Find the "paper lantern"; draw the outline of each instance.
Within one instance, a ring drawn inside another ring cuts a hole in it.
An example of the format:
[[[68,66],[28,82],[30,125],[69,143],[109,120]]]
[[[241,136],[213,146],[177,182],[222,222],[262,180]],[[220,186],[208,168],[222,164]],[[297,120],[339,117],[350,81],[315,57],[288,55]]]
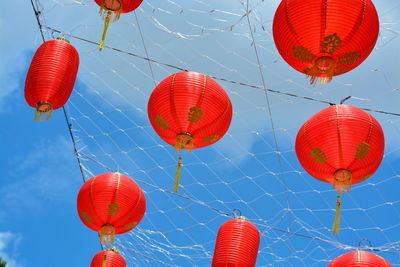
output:
[[[364,267],[392,267],[392,265],[387,261],[383,258],[375,254],[365,251],[353,251],[342,255],[338,257],[331,262],[329,263],[328,267],[347,267],[351,266]]]
[[[212,267],[226,267],[230,266],[251,267],[255,267],[260,240],[260,235],[258,229],[244,217],[240,216],[224,223],[220,228],[218,232],[214,253],[212,264]]]
[[[358,108],[347,105],[333,105],[319,112],[312,117],[302,126],[297,135],[296,142],[296,153],[299,160],[304,169],[313,177],[324,182],[332,184],[338,194],[338,213],[337,215],[340,219],[340,194],[346,193],[350,191],[352,185],[363,181],[367,179],[378,169],[384,154],[384,135],[381,127],[377,120],[366,112]]]
[[[282,58],[295,69],[311,77],[311,84],[315,84],[318,78],[323,83],[331,82],[332,76],[343,74],[357,67],[369,56],[376,42],[379,31],[379,19],[375,8],[371,0],[286,0],[281,2],[275,14],[273,25],[274,42]]]
[[[228,130],[232,117],[232,106],[228,96],[222,87],[206,75],[194,72],[180,72],[172,75],[163,80],[154,90],[150,97],[148,105],[148,113],[149,119],[154,129],[163,140],[172,146],[179,152],[183,149],[191,150],[211,145],[221,139]],[[179,178],[181,158],[178,163],[177,179],[179,183]],[[177,180],[173,190],[177,192],[178,186]]]
[[[114,249],[107,249],[96,254],[93,259],[91,263],[90,267],[125,267],[127,266],[125,261],[123,257],[119,254],[118,250]]]
[[[75,48],[64,38],[58,38],[54,40],[47,41],[39,47],[34,56],[27,74],[25,85],[25,99],[30,106],[36,108],[35,120],[41,121],[47,113],[47,119],[51,118],[52,111],[62,107],[68,100],[72,92],[78,71],[79,63],[79,55]]]
[[[117,21],[120,17],[120,13],[128,13],[134,11],[138,7],[139,7],[143,0],[95,0],[96,4],[100,6],[100,13],[105,21],[105,23],[101,43],[98,49],[101,51],[104,45],[104,42],[109,24],[111,22]]]
[[[144,215],[146,208],[146,202],[144,194],[140,187],[130,178],[120,173],[105,173],[100,175],[96,176],[85,182],[79,192],[77,200],[77,207],[80,218],[87,227],[95,231],[100,233],[100,240],[103,245],[108,245],[113,242],[115,234],[121,234],[129,231],[138,225]]]

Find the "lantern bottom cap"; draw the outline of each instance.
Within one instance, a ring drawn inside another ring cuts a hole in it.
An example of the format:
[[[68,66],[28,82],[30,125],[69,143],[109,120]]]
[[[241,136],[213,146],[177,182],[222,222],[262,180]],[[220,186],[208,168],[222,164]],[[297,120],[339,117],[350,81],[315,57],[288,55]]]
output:
[[[320,84],[326,84],[330,82],[335,73],[335,61],[332,57],[328,56],[322,56],[318,58],[315,61],[314,65],[310,68],[305,70],[305,72],[310,79],[310,84],[314,86],[317,82],[319,78],[320,80]]]
[[[187,132],[182,132],[177,135],[176,143],[173,145],[177,153],[181,152],[182,149],[188,149],[188,154],[190,154],[193,147],[193,139],[194,139],[193,135]]]
[[[107,246],[111,245],[114,241],[115,231],[115,227],[112,225],[107,223],[101,227],[99,234],[100,241],[102,245]]]
[[[107,16],[111,22],[114,22],[119,20],[121,12],[122,6],[121,0],[116,0],[118,1],[112,1],[112,3],[111,5],[107,5],[107,1],[103,1],[103,3],[100,8],[100,10],[99,12],[103,19],[106,20]]]
[[[342,194],[347,193],[351,190],[352,180],[352,173],[350,170],[346,169],[339,169],[335,171],[334,176],[333,187],[335,191],[339,194]]]
[[[37,120],[39,122],[50,119],[52,114],[53,107],[51,103],[46,101],[41,101],[36,104],[36,111],[35,115],[34,120]],[[47,116],[44,115],[48,114],[47,115]]]

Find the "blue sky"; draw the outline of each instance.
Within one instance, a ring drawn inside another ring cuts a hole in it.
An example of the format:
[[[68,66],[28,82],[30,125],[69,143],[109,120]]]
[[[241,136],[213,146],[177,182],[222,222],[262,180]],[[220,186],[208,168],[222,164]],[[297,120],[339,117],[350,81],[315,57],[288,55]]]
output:
[[[148,204],[146,215],[138,227],[117,239],[116,245],[122,252],[129,266],[210,266],[218,227],[229,218],[225,215],[237,208],[256,225],[262,235],[257,266],[303,266],[326,266],[330,260],[356,247],[362,238],[370,240],[374,248],[392,252],[376,252],[399,267],[400,214],[399,183],[399,117],[373,113],[384,129],[386,145],[384,159],[377,173],[364,183],[354,186],[349,195],[343,196],[342,229],[340,237],[333,237],[331,232],[336,196],[330,185],[319,182],[306,174],[295,157],[294,142],[298,130],[305,120],[327,106],[317,102],[269,93],[271,110],[282,163],[282,170],[278,161],[264,92],[259,89],[218,81],[230,96],[234,110],[232,124],[226,136],[215,145],[194,151],[183,159],[182,184],[179,195],[173,195],[172,190],[177,155],[153,131],[146,115],[148,98],[155,84],[178,70],[159,64],[152,64],[153,76],[147,61],[106,48],[100,53],[95,45],[73,38],[68,34],[99,42],[103,26],[96,3],[88,0],[40,0],[42,23],[63,33],[79,51],[81,62],[76,85],[67,107],[87,178],[111,170],[120,171],[135,179],[145,192]],[[81,223],[76,212],[76,196],[83,183],[62,110],[54,111],[51,120],[39,124],[33,121],[34,110],[26,104],[23,91],[26,73],[35,50],[43,42],[29,1],[6,2],[0,21],[0,85],[1,122],[0,145],[2,149],[0,195],[0,256],[9,260],[11,267],[87,266],[100,247],[96,234]],[[120,21],[110,25],[106,40],[107,45],[142,56],[147,56],[160,62],[251,85],[262,85],[247,21],[241,1],[145,0],[135,14],[122,15]],[[394,0],[374,1],[380,18],[381,28],[376,48],[368,59],[354,71],[336,78],[330,85],[311,87],[303,75],[291,69],[280,57],[274,45],[271,34],[273,14],[280,1],[250,1],[250,18],[262,66],[263,75],[268,88],[335,102],[352,95],[348,103],[359,107],[397,112],[400,99],[398,61],[400,5]],[[44,30],[46,39],[60,36]],[[145,51],[138,26],[138,21],[146,47]],[[293,212],[287,213],[287,199]],[[279,230],[292,231],[292,237]]]

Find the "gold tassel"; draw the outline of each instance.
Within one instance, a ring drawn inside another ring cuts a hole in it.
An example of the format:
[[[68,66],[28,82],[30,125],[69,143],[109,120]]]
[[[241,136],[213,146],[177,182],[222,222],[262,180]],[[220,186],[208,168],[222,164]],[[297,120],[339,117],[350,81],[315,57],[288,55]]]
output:
[[[333,226],[333,234],[334,236],[337,232],[339,235],[340,231],[340,225],[341,207],[341,202],[340,195],[337,196],[336,211],[335,220]]]
[[[176,173],[174,187],[173,191],[175,192],[173,193],[178,193],[179,183],[181,172],[182,160],[181,162],[182,157],[180,156],[178,161]]]
[[[103,262],[102,267],[106,267],[107,259],[107,254],[104,254]]]
[[[101,42],[99,47],[99,51],[102,51],[103,45],[104,47],[104,42],[106,35],[107,30],[110,22],[111,13],[112,12],[108,11],[105,20],[104,28],[102,37]]]

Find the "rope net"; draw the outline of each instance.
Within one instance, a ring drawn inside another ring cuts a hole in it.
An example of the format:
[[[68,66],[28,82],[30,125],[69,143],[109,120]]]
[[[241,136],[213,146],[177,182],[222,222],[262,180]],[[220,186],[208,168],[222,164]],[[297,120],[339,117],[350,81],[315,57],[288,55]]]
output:
[[[339,236],[332,236],[332,225],[335,214],[336,194],[331,185],[320,182],[306,173],[297,160],[294,147],[297,131],[308,118],[331,103],[338,103],[349,95],[346,104],[368,109],[397,113],[400,99],[398,61],[400,4],[392,0],[374,1],[380,18],[380,35],[376,47],[369,58],[355,70],[335,78],[329,85],[311,87],[304,75],[290,68],[281,58],[275,47],[272,36],[272,22],[279,0],[224,1],[145,0],[135,12],[121,15],[120,21],[110,24],[102,53],[97,50],[104,24],[98,13],[98,7],[94,1],[84,0],[35,1],[41,12],[39,16],[46,38],[67,37],[79,52],[81,61],[77,82],[67,107],[78,151],[86,179],[107,171],[118,171],[134,179],[144,191],[147,199],[147,211],[140,225],[127,234],[116,236],[115,245],[130,266],[210,266],[218,229],[227,220],[240,213],[256,225],[262,235],[256,266],[325,266],[337,256],[358,248],[360,240],[367,239],[372,243],[361,242],[360,249],[372,250],[396,266],[400,266],[400,202],[397,191],[400,187],[399,142],[400,125],[399,116],[382,113],[370,112],[382,125],[386,138],[385,156],[379,170],[367,181],[353,186],[350,193],[342,196],[341,232]],[[178,156],[173,148],[158,137],[147,119],[147,102],[154,87],[166,77],[181,70],[197,71],[213,77],[227,92],[232,102],[234,113],[232,123],[225,137],[214,145],[193,151],[190,156],[184,154],[179,194],[172,192]],[[262,80],[270,91],[264,92]],[[266,92],[269,99],[269,107],[266,100]]]

